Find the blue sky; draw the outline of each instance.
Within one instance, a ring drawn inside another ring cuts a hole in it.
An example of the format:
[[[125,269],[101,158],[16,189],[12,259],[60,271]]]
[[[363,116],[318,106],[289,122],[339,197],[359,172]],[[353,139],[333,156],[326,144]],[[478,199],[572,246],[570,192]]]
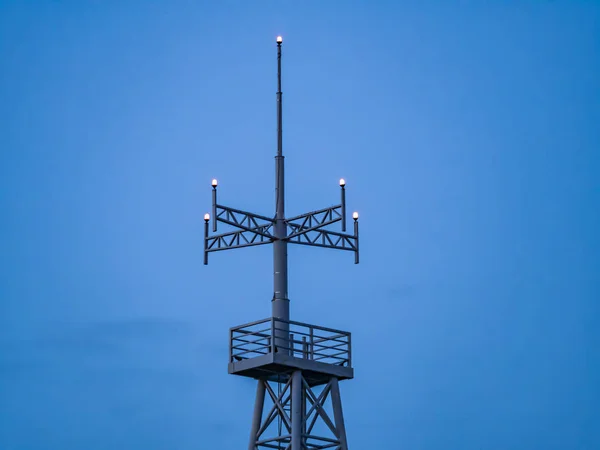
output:
[[[352,254],[304,247],[289,248],[291,318],[353,332],[355,379],[340,385],[351,449],[381,448],[488,450],[584,450],[600,448],[599,406],[600,190],[600,3],[592,1],[480,2],[231,2],[0,2],[0,446],[1,450],[142,449],[238,449],[247,446],[255,382],[227,375],[228,327],[269,316],[272,291],[272,249],[266,246],[211,255],[210,264],[202,267],[202,216],[210,208],[210,179],[218,177],[222,203],[270,216],[274,208],[276,34],[283,34],[284,148],[287,182],[287,213],[293,215],[337,203],[340,177],[347,179],[348,207],[361,213],[361,265],[354,266]]]

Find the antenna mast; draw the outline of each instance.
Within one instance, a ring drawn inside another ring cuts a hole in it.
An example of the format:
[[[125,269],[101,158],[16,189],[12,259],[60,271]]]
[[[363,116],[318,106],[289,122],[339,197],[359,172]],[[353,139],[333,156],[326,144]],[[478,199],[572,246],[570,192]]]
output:
[[[217,201],[217,179],[212,179],[212,232],[216,232],[218,222],[231,226],[234,230],[216,235],[209,235],[210,214],[205,214],[204,264],[208,264],[208,254],[212,252],[273,243],[274,288],[271,317],[230,329],[228,373],[257,379],[257,389],[248,450],[283,449],[289,450],[330,449],[348,450],[338,381],[353,378],[351,333],[290,320],[288,285],[287,243],[352,251],[355,256],[355,264],[359,263],[358,213],[353,213],[354,234],[346,234],[346,180],[340,179],[341,197],[340,204],[289,218],[285,218],[284,159],[282,148],[282,110],[281,65],[282,37],[277,39],[278,86],[277,95],[277,135],[275,216],[265,216],[221,205]],[[328,436],[319,436],[312,430],[319,418],[330,432]],[[327,226],[341,221],[342,233],[327,229]],[[325,408],[325,402],[330,396],[333,412],[333,420]],[[262,417],[267,397],[272,405],[267,415]]]

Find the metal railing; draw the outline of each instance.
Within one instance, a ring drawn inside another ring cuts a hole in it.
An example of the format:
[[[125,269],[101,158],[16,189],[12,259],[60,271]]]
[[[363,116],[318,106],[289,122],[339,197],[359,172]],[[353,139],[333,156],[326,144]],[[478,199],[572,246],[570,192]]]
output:
[[[296,358],[305,359],[343,366],[351,368],[351,333],[323,327],[292,321],[287,321],[275,318],[269,318],[239,326],[230,329],[230,338],[229,361],[233,362],[265,355],[273,352],[287,354]]]

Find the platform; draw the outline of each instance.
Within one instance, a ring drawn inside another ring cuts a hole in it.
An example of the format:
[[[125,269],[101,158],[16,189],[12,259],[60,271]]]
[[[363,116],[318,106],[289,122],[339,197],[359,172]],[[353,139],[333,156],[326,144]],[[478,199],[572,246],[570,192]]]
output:
[[[351,346],[351,333],[342,331],[293,321],[286,321],[274,318],[269,318],[235,327],[230,329],[229,373],[258,379],[259,378],[275,381],[285,381],[295,371],[300,369],[309,385],[314,386],[327,383],[332,376],[341,380],[353,378]]]

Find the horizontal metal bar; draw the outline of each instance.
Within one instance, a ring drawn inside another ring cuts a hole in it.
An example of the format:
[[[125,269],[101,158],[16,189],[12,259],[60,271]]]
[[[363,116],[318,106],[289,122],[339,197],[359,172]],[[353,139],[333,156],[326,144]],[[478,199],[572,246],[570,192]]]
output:
[[[319,354],[325,355],[332,354],[334,353],[325,353],[328,351],[332,352],[343,351],[348,351],[348,345],[346,344],[345,343],[344,347],[335,346],[316,349],[313,350],[314,354],[320,353]]]
[[[340,343],[333,345],[315,344],[313,347],[314,351],[336,350],[346,347],[350,344],[345,342],[344,343]],[[302,342],[297,341],[293,341],[283,338],[284,342],[295,344],[301,344]]]
[[[315,347],[319,348],[321,350],[338,350],[345,347],[348,347],[348,342],[340,342],[339,344],[331,345],[315,344]]]
[[[243,232],[247,232],[254,233],[253,229],[247,229],[249,230],[244,230],[230,231],[228,232],[215,235],[208,236],[208,240],[215,240],[220,238],[224,238],[239,234]],[[233,225],[237,227],[239,225]],[[255,233],[259,235],[261,235],[259,233]]]
[[[281,435],[281,436],[270,438],[256,442],[256,445],[264,445],[269,443],[272,442],[284,441],[288,439],[291,439],[291,435]]]
[[[302,435],[307,439],[319,440],[338,444],[339,444],[340,441],[337,439],[335,439],[323,437],[312,435]]]
[[[332,443],[320,445],[315,443],[308,443],[304,444],[302,448],[308,450],[325,450],[330,449],[337,450],[341,450],[339,443]],[[308,435],[306,435],[302,434],[303,438]]]
[[[340,342],[340,343],[333,345],[316,344],[315,347],[319,347],[320,350],[338,350],[341,348],[346,347],[348,346],[348,342]],[[295,340],[287,339],[283,338],[284,341],[288,343],[295,344],[300,344],[300,345],[304,343],[304,341]],[[300,349],[297,350],[300,351]]]
[[[270,346],[268,344],[248,343],[241,343],[243,344],[233,345],[231,347],[231,351],[237,350],[244,351],[248,350],[249,348],[260,349],[269,349]]]
[[[313,355],[324,357],[332,357],[343,353],[348,354],[349,354],[349,349],[347,348],[345,349],[322,349],[314,351],[313,350]],[[333,352],[329,353],[326,353],[325,350],[330,350]]]
[[[254,246],[266,244],[270,244],[273,240],[266,240],[268,241],[264,241],[249,243],[236,245],[221,247],[209,249],[208,248],[207,252],[212,252],[228,250],[232,249],[239,248]]]
[[[347,345],[349,340],[341,340],[338,338],[334,338],[330,339],[322,339],[317,343],[313,344],[321,348],[333,348],[337,347],[341,345]],[[284,337],[278,338],[286,341],[300,344],[304,341],[296,339],[291,339]],[[338,344],[332,345],[325,345],[322,343],[330,341],[339,343]],[[274,328],[275,331],[283,331],[281,332],[287,331],[286,329]],[[306,333],[302,333],[296,332],[295,335],[307,336]]]
[[[342,207],[341,203],[338,205],[332,206],[318,210],[306,213],[290,218],[286,219],[285,222],[288,223],[292,221],[304,218],[310,216],[323,213],[328,211],[330,210],[334,210]]]
[[[249,353],[255,353],[261,355],[265,355],[269,353],[268,351],[264,351],[265,349],[263,348],[261,349],[256,349],[238,350],[232,353],[231,355],[232,357],[245,355]]]
[[[274,218],[271,218],[257,214],[229,207],[223,205],[217,204],[216,207],[219,208],[233,212],[239,214],[243,214],[251,217],[260,219],[269,222],[273,224],[275,222]]]
[[[340,345],[344,345],[349,343],[348,339],[343,340],[338,337],[329,339],[325,338],[319,339],[319,341],[313,343],[313,344],[322,348],[336,347]],[[282,336],[281,340],[282,339],[296,343],[300,344],[304,341],[296,339],[288,339]],[[299,332],[295,332],[295,334],[303,337],[310,336],[309,334]],[[324,345],[323,343],[331,342],[338,342],[334,345]],[[275,328],[275,331],[287,331],[287,330],[279,328]]]
[[[306,444],[307,448],[307,450],[324,450],[332,448],[336,447],[335,448],[335,450],[340,450],[340,444],[337,442],[336,442],[328,444],[320,445],[309,443]],[[303,435],[303,437],[307,436],[308,435]]]
[[[344,366],[345,363],[348,363],[349,359],[345,358],[336,357],[334,358],[319,358],[314,360],[314,361],[319,362],[323,364],[328,364],[333,365]],[[350,367],[349,363],[347,367]]]
[[[304,245],[311,246],[315,246],[325,248],[337,249],[340,250],[355,251],[355,249],[351,247],[347,247],[335,246],[323,244],[308,242],[303,242],[291,240],[287,242],[294,244]]]
[[[204,238],[207,243],[206,250],[212,250],[231,247],[235,245],[249,245],[257,242],[262,243],[271,241],[271,238],[267,238],[260,234],[251,231],[240,230]],[[242,239],[246,241],[241,244],[238,242]],[[245,234],[249,232],[249,236]],[[238,243],[234,243],[237,239]]]
[[[342,337],[348,337],[349,333],[347,332],[341,332],[333,336],[325,338],[326,337],[320,337],[318,340],[316,339],[312,342],[317,343],[322,341],[320,340],[337,340]]]
[[[340,359],[340,355],[347,355],[348,353],[347,349],[342,351],[337,353],[327,355],[327,357],[331,358]]]
[[[255,351],[266,352],[262,354],[265,354],[270,353],[269,348],[270,347],[264,346],[247,346],[249,347],[241,346],[232,346],[231,349],[232,355],[235,354],[240,354],[244,352],[253,351],[257,350]]]
[[[332,355],[319,353],[320,352],[315,352],[312,354],[320,357],[316,358],[313,358],[314,361],[331,358],[331,359],[340,360],[346,359],[348,358],[343,358],[338,355],[346,354],[347,356],[348,352],[344,351],[337,354]]]
[[[319,232],[323,233],[328,234],[332,236],[341,237],[347,238],[351,240],[355,240],[356,239],[355,235],[354,235],[327,230],[323,230]]]
[[[325,342],[330,341],[338,342],[341,344],[347,344],[348,342],[348,336],[339,336],[329,339],[325,338],[321,338],[316,342],[313,344],[320,345],[321,345],[321,342]],[[342,338],[346,338],[346,340],[342,340]]]
[[[266,355],[270,353],[267,348],[263,347],[262,348],[244,349],[238,349],[232,350],[232,352],[230,356],[232,356],[232,357],[245,355],[249,353],[252,353],[260,355]],[[249,356],[248,358],[255,357],[253,356]]]
[[[268,341],[271,336],[266,336],[268,337],[263,337],[259,339],[253,340],[255,341],[247,341],[245,340],[240,338],[231,340],[232,344],[234,341],[239,342],[243,342],[240,344],[238,344],[233,347],[238,347],[241,345],[247,345],[254,344],[260,346],[258,347],[264,346],[268,348],[269,344],[259,344],[259,342],[264,341]]]
[[[318,330],[335,333],[339,334],[343,334],[345,333],[350,334],[350,332],[345,332],[341,330],[324,327],[323,326],[313,325],[296,321],[291,320],[287,320],[276,318],[272,318],[276,322],[287,323],[291,325],[295,325],[303,327],[312,328]],[[270,318],[266,320],[271,320]]]
[[[250,330],[231,330],[233,333],[237,333],[241,334],[245,336],[249,336],[254,335],[266,337],[271,336],[270,329],[271,328],[269,328],[265,329],[252,331]]]
[[[256,350],[246,350],[248,351],[238,352],[232,353],[231,356],[233,357],[237,356],[240,357],[243,355],[245,355],[251,353],[255,353],[259,355],[266,355],[270,352],[263,352]],[[254,357],[248,357],[246,358],[241,358],[244,359],[250,359]]]
[[[289,445],[284,449],[282,449],[281,445],[277,445],[269,443],[258,444],[257,442],[256,446],[260,445],[264,447],[270,448],[276,450],[287,450],[289,449]],[[286,441],[287,442],[282,442],[285,444],[289,443]],[[256,448],[258,448],[257,446]]]
[[[232,337],[231,340],[232,342],[255,343],[270,339],[273,336],[269,335],[249,335],[247,336],[242,336]],[[260,339],[252,340],[246,340],[245,338],[251,337],[255,337],[256,336],[260,337],[258,338]]]
[[[230,329],[230,331],[244,334],[261,333],[269,333],[271,330],[270,326],[258,329],[254,329],[250,330],[246,328],[254,328],[267,322],[259,322],[259,323],[249,326],[245,326],[242,328],[238,328],[238,327]]]
[[[230,328],[230,331],[235,331],[239,330],[260,324],[269,322],[273,319],[269,317],[270,318],[267,318],[248,323],[234,327]]]

